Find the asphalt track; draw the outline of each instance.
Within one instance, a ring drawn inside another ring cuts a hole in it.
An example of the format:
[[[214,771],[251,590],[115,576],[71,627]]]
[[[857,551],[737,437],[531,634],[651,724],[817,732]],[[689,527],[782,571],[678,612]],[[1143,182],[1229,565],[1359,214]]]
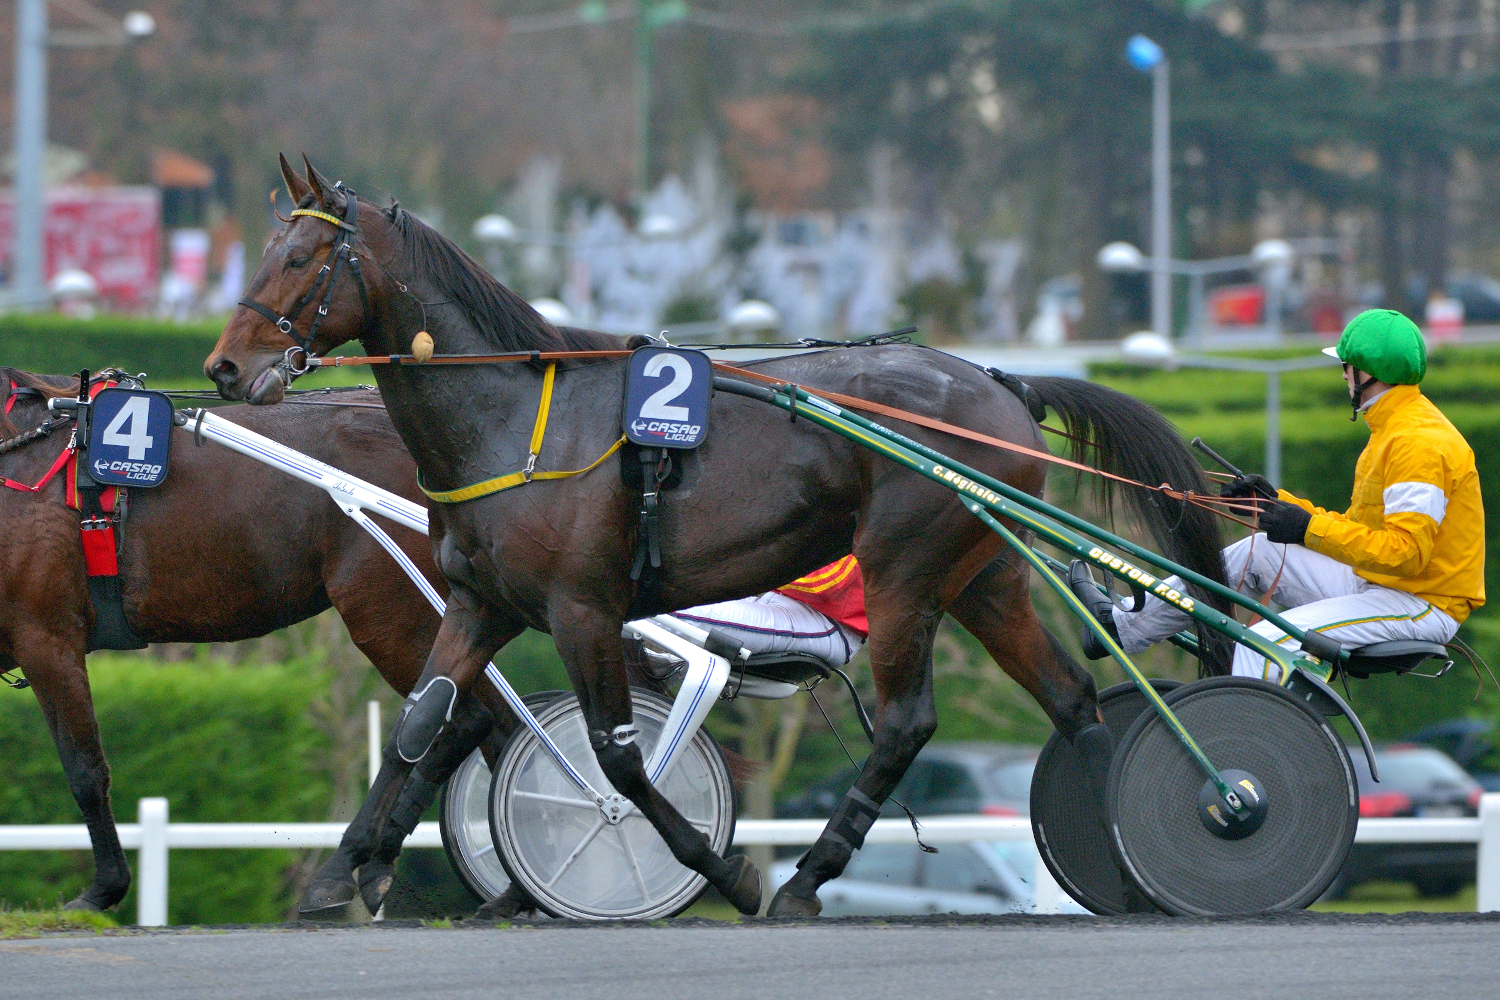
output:
[[[1002,917],[898,920],[752,921],[739,925],[679,920],[649,925],[473,924],[439,928],[410,924],[335,928],[317,925],[141,931],[0,941],[0,998],[266,998],[304,1000],[353,996],[419,998],[730,1000],[790,997],[911,998],[1107,998],[1111,1000],[1219,996],[1250,998],[1488,998],[1500,995],[1500,914],[1296,915],[1244,919]]]

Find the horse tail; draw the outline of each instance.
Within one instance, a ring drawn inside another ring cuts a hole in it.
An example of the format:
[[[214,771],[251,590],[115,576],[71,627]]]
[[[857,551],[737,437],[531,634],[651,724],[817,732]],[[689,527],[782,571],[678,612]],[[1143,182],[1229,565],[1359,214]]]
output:
[[[1198,462],[1170,422],[1146,404],[1117,390],[1084,380],[1059,377],[1034,377],[1026,379],[1044,403],[1058,415],[1071,438],[1070,459],[1152,486],[1168,483],[1174,490],[1208,494],[1214,493]],[[1117,487],[1124,490],[1127,508],[1148,529],[1157,546],[1169,559],[1217,583],[1225,584],[1221,552],[1223,541],[1218,515],[1202,506],[1175,500],[1157,491],[1125,486],[1099,476],[1098,491],[1106,506],[1111,506]],[[1204,673],[1211,675],[1228,673],[1231,645],[1218,633],[1197,624]],[[1195,597],[1228,614],[1232,608],[1225,598],[1190,587]]]

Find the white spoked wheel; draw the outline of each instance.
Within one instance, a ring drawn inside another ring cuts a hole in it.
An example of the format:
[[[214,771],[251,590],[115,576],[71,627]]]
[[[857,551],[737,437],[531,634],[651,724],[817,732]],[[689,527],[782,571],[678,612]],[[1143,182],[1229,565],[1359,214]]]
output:
[[[634,809],[614,825],[566,776],[531,730],[522,728],[512,735],[502,752],[490,789],[490,822],[494,843],[509,874],[550,916],[594,920],[651,919],[675,915],[694,903],[708,886],[703,877],[679,864],[648,820]],[[732,841],[735,818],[734,786],[724,756],[712,738],[700,728],[657,787],[678,811],[708,837],[714,851],[721,855]],[[576,696],[570,695],[555,700],[538,713],[538,723],[577,770],[605,797],[615,791],[598,766]],[[671,702],[651,692],[633,688],[634,726],[643,755],[649,760],[670,712]]]
[[[462,882],[482,903],[494,900],[508,888],[511,881],[496,851],[489,820],[489,796],[492,774],[481,750],[477,749],[455,770],[444,786],[440,803],[439,822],[443,844],[451,865]],[[534,713],[565,693],[555,690],[535,693],[523,697],[524,704]]]

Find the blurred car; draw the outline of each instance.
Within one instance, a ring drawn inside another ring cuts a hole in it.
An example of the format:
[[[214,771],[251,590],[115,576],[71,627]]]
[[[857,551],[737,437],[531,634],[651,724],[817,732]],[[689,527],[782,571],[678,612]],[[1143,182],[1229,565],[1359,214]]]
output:
[[[1446,720],[1426,726],[1407,736],[1403,742],[1414,743],[1434,748],[1446,754],[1473,777],[1487,791],[1500,791],[1500,774],[1495,771],[1498,750],[1493,735],[1495,724],[1492,720],[1460,718]]]
[[[1464,321],[1470,323],[1500,323],[1500,280],[1485,274],[1474,272],[1457,272],[1449,275],[1444,283],[1446,295],[1462,303]],[[1411,278],[1405,285],[1409,300],[1416,303],[1427,302],[1429,291],[1426,279],[1419,275]]]
[[[972,742],[928,745],[922,749],[891,797],[902,801],[918,815],[979,814],[1002,816],[1028,816],[1031,777],[1039,751],[1036,747],[1007,744]],[[782,818],[828,818],[854,782],[859,773],[851,766],[783,801],[775,813]],[[882,816],[904,816],[899,806],[888,798],[882,809]]]
[[[1362,752],[1352,747],[1350,755],[1359,781],[1361,818],[1417,817],[1475,817],[1483,788],[1447,755],[1433,748],[1410,744],[1394,744],[1376,749],[1376,759],[1382,780],[1374,783]],[[1422,897],[1450,896],[1475,880],[1477,849],[1474,843],[1356,843],[1327,896],[1339,899],[1355,886],[1373,880],[1404,881],[1412,883]]]
[[[1034,907],[1034,873],[1038,862],[1032,844],[974,842],[942,845],[936,854],[925,854],[914,844],[869,844],[855,853],[843,875],[819,888],[823,916],[870,916],[951,913],[972,914],[1030,912]],[[770,874],[774,891],[796,872],[795,860],[776,863]],[[1064,895],[1060,910],[1064,913],[1083,914],[1089,912]]]

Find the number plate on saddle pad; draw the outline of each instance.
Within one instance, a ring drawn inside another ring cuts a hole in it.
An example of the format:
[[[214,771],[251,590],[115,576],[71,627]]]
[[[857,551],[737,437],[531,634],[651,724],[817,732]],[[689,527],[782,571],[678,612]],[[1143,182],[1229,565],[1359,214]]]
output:
[[[697,448],[707,437],[712,374],[712,364],[703,352],[676,348],[648,346],[635,350],[629,360],[622,429],[630,442],[644,447],[686,450]]]
[[[160,485],[166,479],[173,424],[173,404],[162,392],[107,387],[94,397],[89,420],[88,451],[88,473],[100,485],[148,488]]]

